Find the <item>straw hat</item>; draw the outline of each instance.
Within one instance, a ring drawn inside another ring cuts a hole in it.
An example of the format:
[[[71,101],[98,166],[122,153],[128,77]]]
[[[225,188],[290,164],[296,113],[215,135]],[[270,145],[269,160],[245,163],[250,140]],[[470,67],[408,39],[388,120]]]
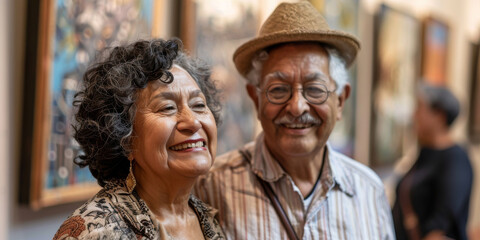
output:
[[[233,56],[233,60],[238,71],[241,75],[245,77],[252,67],[251,62],[254,55],[261,50],[274,45],[282,43],[295,42],[317,42],[332,46],[337,49],[348,67],[354,61],[360,46],[359,40],[355,37],[347,33],[330,29],[323,16],[307,1],[302,1],[295,3],[281,3],[263,24],[257,37],[241,45],[235,52]]]

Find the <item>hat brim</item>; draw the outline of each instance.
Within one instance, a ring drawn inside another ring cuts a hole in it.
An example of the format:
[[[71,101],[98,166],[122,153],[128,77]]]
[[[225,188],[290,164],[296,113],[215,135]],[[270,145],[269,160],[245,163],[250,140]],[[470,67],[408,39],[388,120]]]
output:
[[[337,49],[340,55],[344,60],[347,67],[348,67],[353,63],[360,48],[360,42],[353,35],[333,30],[328,30],[328,31],[309,33],[305,32],[292,33],[280,32],[276,32],[272,34],[266,35],[251,40],[238,47],[233,56],[233,60],[238,71],[242,76],[246,77],[252,66],[251,62],[256,53],[262,50],[275,45],[283,43],[302,42],[316,42],[330,46]]]

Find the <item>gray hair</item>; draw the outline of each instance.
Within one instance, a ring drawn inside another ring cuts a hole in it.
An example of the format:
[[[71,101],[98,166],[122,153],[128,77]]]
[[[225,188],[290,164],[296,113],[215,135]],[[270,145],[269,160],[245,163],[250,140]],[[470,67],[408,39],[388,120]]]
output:
[[[459,102],[452,92],[445,87],[429,85],[424,81],[418,85],[418,94],[423,97],[431,109],[442,112],[446,118],[446,124],[449,128],[452,124],[459,114],[460,110],[460,106]]]
[[[327,52],[329,57],[329,72],[331,77],[335,82],[337,86],[336,93],[338,94],[342,93],[343,90],[348,81],[348,71],[346,65],[344,61],[340,56],[337,49],[331,47],[325,46]],[[248,84],[257,86],[260,82],[261,75],[261,71],[265,62],[269,56],[268,52],[266,50],[262,50],[255,55],[252,60],[252,69],[247,73],[246,77]]]

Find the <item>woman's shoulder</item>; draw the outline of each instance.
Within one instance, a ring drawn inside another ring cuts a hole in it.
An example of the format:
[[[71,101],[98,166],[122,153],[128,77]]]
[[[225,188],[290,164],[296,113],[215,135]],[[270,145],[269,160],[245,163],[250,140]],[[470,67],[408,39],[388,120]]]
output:
[[[471,168],[470,160],[467,152],[464,148],[459,145],[456,144],[452,146],[439,152],[440,155],[442,160],[441,162],[441,166],[445,168],[457,168],[465,170]]]
[[[96,194],[96,195],[74,211],[64,222],[60,227],[54,237],[53,240],[62,239],[119,239],[123,237],[129,237],[126,239],[136,238],[135,233],[128,226],[112,203],[112,193],[103,189]]]
[[[124,221],[113,222],[105,221],[106,220],[101,218],[93,219],[88,217],[86,218],[81,215],[72,215],[62,224],[53,238],[53,240],[62,239],[68,240],[75,239],[139,239],[135,232],[128,227]]]

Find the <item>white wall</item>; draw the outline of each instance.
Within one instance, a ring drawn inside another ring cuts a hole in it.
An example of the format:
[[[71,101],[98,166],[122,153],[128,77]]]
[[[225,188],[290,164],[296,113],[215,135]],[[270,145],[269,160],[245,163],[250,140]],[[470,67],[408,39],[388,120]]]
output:
[[[9,202],[8,194],[9,190],[9,159],[11,159],[10,152],[8,145],[10,133],[9,128],[9,108],[7,103],[10,103],[10,96],[8,93],[10,76],[12,72],[7,64],[8,62],[8,54],[2,54],[8,52],[9,43],[8,34],[8,17],[7,13],[9,8],[9,3],[5,0],[0,0],[0,114],[0,173],[0,212],[4,213],[8,212]],[[0,239],[6,239],[8,230],[8,214],[0,214]]]

